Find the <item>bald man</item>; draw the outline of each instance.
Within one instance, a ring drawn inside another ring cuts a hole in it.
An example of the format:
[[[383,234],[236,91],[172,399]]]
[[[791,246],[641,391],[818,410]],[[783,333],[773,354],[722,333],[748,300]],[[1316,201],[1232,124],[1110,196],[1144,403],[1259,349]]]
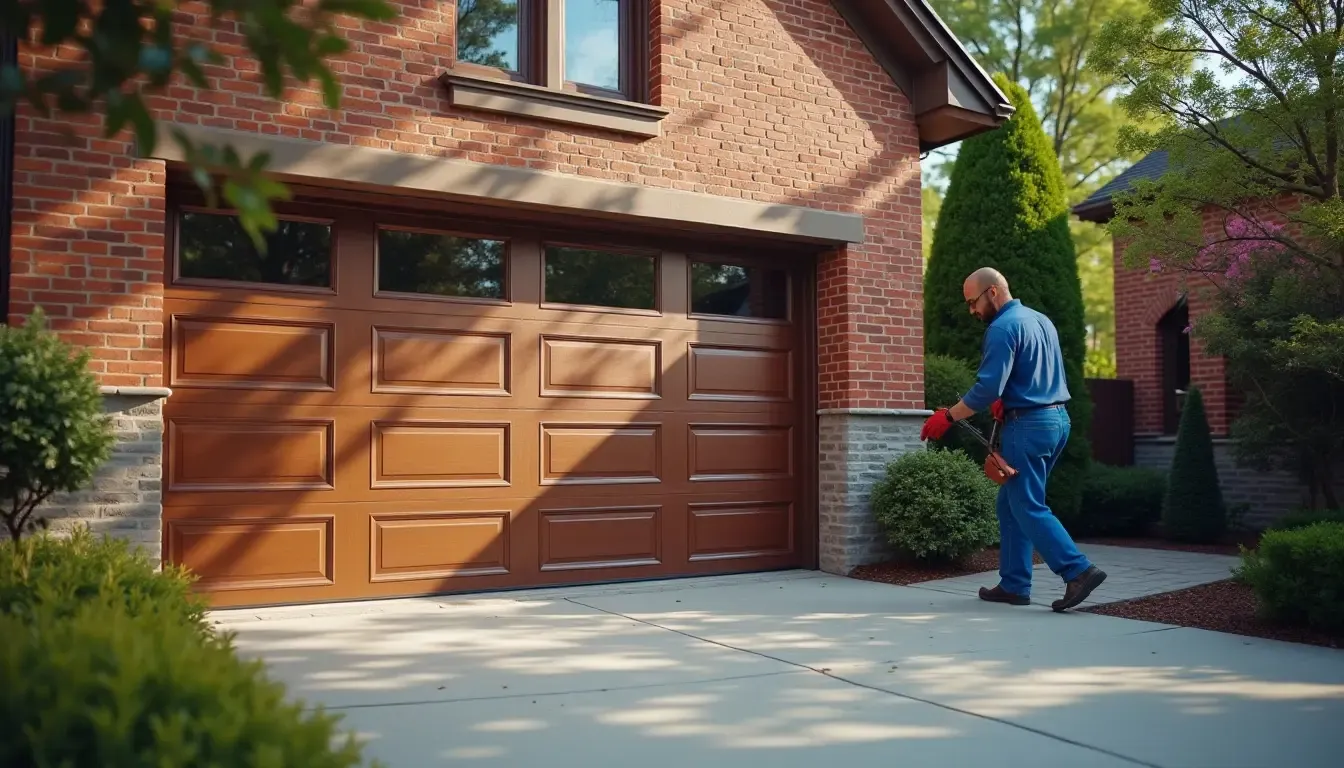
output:
[[[980,599],[1017,605],[1030,605],[1033,545],[1056,575],[1065,582],[1065,595],[1051,604],[1056,613],[1068,610],[1083,602],[1107,577],[1085,557],[1044,500],[1048,476],[1065,448],[1072,426],[1064,404],[1070,399],[1057,329],[1048,317],[1012,298],[1006,277],[988,266],[975,271],[964,282],[963,293],[969,312],[987,324],[976,383],[954,407],[938,409],[926,422],[920,436],[924,440],[941,438],[955,423],[989,407],[995,419],[1003,423],[1001,454],[1020,473],[1000,487],[996,504],[1001,536],[999,582],[993,589],[980,588]]]

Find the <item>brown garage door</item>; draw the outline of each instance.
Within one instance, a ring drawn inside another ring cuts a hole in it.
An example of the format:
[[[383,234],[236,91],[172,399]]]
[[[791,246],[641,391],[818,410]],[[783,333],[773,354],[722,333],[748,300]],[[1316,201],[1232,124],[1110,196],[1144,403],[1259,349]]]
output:
[[[192,568],[217,606],[344,599],[779,568],[805,563],[810,504],[806,504],[803,351],[804,280],[799,272],[716,248],[670,250],[660,239],[577,230],[507,227],[474,219],[335,205],[290,208],[263,256],[249,247],[234,218],[186,206],[170,207],[166,316],[169,398],[165,430],[164,557]]]

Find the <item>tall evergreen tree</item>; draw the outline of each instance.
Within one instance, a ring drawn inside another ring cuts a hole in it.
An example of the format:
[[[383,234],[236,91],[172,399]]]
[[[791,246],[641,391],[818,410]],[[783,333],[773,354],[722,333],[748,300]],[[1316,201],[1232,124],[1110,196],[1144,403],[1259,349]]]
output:
[[[1162,511],[1163,534],[1171,540],[1193,543],[1213,543],[1220,539],[1226,528],[1227,516],[1218,476],[1210,428],[1199,387],[1192,387],[1185,396]]]
[[[967,311],[962,292],[963,281],[975,268],[994,267],[1007,277],[1013,297],[1048,316],[1058,329],[1071,399],[1068,409],[1072,424],[1070,440],[1047,485],[1047,501],[1066,527],[1078,515],[1086,472],[1091,460],[1090,440],[1091,402],[1083,372],[1086,349],[1082,294],[1062,175],[1056,155],[1025,90],[999,73],[994,79],[1017,109],[1013,117],[997,130],[965,140],[960,148],[937,223],[925,281],[924,295],[926,352],[979,361],[984,325]]]

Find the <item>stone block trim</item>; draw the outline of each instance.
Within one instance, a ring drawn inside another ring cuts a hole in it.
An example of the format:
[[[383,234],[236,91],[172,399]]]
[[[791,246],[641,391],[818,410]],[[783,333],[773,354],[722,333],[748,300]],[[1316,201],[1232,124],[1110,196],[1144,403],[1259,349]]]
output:
[[[112,453],[87,487],[78,491],[53,495],[35,514],[47,518],[51,531],[61,533],[85,525],[93,532],[125,539],[138,546],[156,563],[160,561],[162,526],[162,498],[163,398],[156,394],[118,394],[114,391],[104,395],[104,411],[112,417],[116,440]]]
[[[887,463],[905,453],[925,449],[918,433],[929,412],[917,410],[821,410],[819,417],[819,564],[821,571],[844,576],[858,566],[882,561],[893,555],[873,516],[870,500],[872,488],[884,473]]]
[[[1226,438],[1214,438],[1215,463],[1225,502],[1229,505],[1246,504],[1249,508],[1241,522],[1251,528],[1262,529],[1292,510],[1307,506],[1309,494],[1304,483],[1292,473],[1283,471],[1262,471],[1239,467],[1235,458],[1233,441]],[[1176,441],[1169,437],[1140,437],[1135,440],[1135,465],[1169,471]],[[1344,461],[1341,461],[1336,477],[1344,477]],[[1344,492],[1344,487],[1338,487],[1339,492]]]

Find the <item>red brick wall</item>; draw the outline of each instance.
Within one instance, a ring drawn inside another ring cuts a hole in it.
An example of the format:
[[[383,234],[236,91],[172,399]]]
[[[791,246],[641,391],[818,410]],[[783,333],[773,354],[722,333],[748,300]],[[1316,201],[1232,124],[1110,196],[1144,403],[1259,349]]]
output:
[[[922,404],[921,233],[917,137],[908,102],[826,0],[665,0],[651,4],[652,91],[656,103],[672,109],[662,137],[646,140],[534,121],[458,112],[448,106],[435,79],[454,54],[453,3],[406,0],[398,23],[347,26],[354,48],[336,68],[346,87],[340,112],[326,110],[315,90],[294,91],[274,118],[275,105],[263,97],[239,34],[227,24],[211,31],[200,4],[182,5],[180,28],[187,38],[212,37],[228,60],[210,75],[224,77],[210,93],[177,84],[157,106],[160,119],[518,166],[741,198],[864,213],[869,243],[829,255],[819,268],[822,407],[918,407]],[[164,176],[161,163],[132,160],[128,141],[98,139],[98,125],[76,120],[73,143],[56,133],[65,118],[45,121],[24,107],[18,120],[12,312],[19,316],[40,302],[70,339],[93,348],[96,369],[106,384],[161,386]],[[70,52],[22,49],[19,60],[29,73],[47,71]]]
[[[1165,312],[1173,307],[1182,289],[1182,274],[1169,269],[1153,275],[1147,267],[1127,268],[1122,260],[1129,241],[1118,238],[1114,245],[1114,289],[1116,320],[1116,346],[1117,378],[1133,380],[1134,385],[1135,429],[1136,434],[1160,434],[1163,430],[1160,354],[1157,325]],[[1212,432],[1218,436],[1225,436],[1243,398],[1241,393],[1229,388],[1222,359],[1205,354],[1196,334],[1191,339],[1191,384],[1201,388]],[[1189,277],[1188,307],[1191,321],[1196,322],[1209,309],[1213,287],[1206,279]],[[1226,212],[1210,209],[1204,212],[1204,237],[1213,239],[1222,235],[1227,216]],[[1283,215],[1266,206],[1261,206],[1252,214],[1264,220],[1283,223]],[[1279,209],[1290,203],[1287,199],[1275,202]]]

